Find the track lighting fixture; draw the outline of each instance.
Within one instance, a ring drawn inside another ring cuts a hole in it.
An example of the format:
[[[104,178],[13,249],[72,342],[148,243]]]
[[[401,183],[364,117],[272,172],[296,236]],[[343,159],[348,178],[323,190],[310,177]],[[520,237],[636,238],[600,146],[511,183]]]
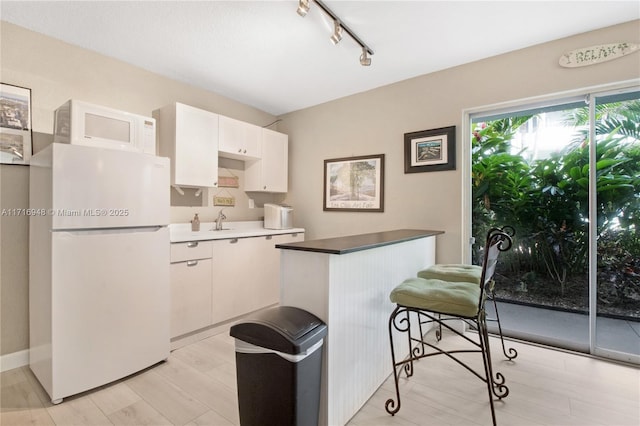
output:
[[[368,53],[365,47],[362,48],[362,53],[360,57],[360,64],[363,66],[370,66],[371,64],[371,59],[372,58],[368,57]]]
[[[342,38],[342,27],[339,21],[335,20],[334,23],[334,32],[330,38],[330,39],[334,45],[338,44]]]
[[[309,5],[311,1],[315,2],[321,10],[331,18],[334,22],[334,32],[330,38],[333,43],[336,44],[342,39],[342,33],[345,32],[362,48],[362,53],[360,57],[360,64],[363,66],[371,66],[371,60],[370,55],[375,54],[353,31],[340,20],[334,12],[330,9],[320,0],[299,0],[299,5],[297,11],[298,14],[303,17],[309,12]]]
[[[309,10],[309,1],[311,0],[299,0],[299,5],[297,11],[297,12],[301,17],[305,17],[307,14]]]

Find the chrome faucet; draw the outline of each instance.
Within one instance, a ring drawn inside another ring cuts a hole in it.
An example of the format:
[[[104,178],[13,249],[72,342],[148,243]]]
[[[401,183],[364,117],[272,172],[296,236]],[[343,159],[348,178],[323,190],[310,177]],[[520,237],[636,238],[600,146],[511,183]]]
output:
[[[222,230],[223,222],[226,218],[226,217],[223,212],[224,209],[221,209],[216,220],[215,221],[216,227],[215,225],[215,230]]]

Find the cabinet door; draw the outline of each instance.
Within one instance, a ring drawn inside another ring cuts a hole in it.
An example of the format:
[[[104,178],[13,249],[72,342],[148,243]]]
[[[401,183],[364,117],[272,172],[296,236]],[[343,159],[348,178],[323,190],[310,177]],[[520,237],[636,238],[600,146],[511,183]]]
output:
[[[248,123],[244,123],[245,127],[245,140],[243,152],[247,157],[254,158],[261,158],[260,144],[262,135],[262,128],[256,125]]]
[[[214,323],[224,321],[252,311],[255,304],[255,294],[253,294],[253,282],[261,280],[262,273],[260,265],[255,262],[260,259],[254,238],[213,240],[212,317]]]
[[[182,104],[176,104],[176,115],[175,158],[171,163],[175,168],[175,185],[207,187],[217,186],[218,152],[218,115],[213,113]]]
[[[274,248],[278,244],[285,244],[304,240],[304,233],[297,234],[286,234],[263,237],[260,239],[263,253],[262,257],[263,263],[262,262],[263,278],[262,283],[257,283],[255,291],[262,307],[277,303],[279,302],[280,292],[280,249]]]
[[[170,264],[171,300],[171,315],[170,330],[172,338],[208,326],[212,323],[211,312],[211,293],[212,289],[211,278],[212,259],[201,259]]]
[[[224,157],[242,160],[260,158],[260,149],[261,127],[224,116],[220,116],[219,143],[219,154]]]
[[[160,156],[170,157],[171,161],[171,184],[179,186],[202,187],[217,187],[218,155],[218,115],[183,104],[175,103],[153,111],[153,116],[158,122],[158,151]]]
[[[279,302],[280,284],[280,249],[275,248],[276,244],[301,241],[305,238],[303,233],[276,235],[269,237],[256,237],[213,241],[212,316],[212,322],[217,323],[231,319]]]
[[[260,262],[262,273],[260,282],[255,283],[254,290],[258,304],[262,307],[277,303],[279,302],[279,281],[280,259],[279,253],[280,249],[275,248],[276,244],[284,242],[283,236],[277,235],[256,238],[260,244],[260,249],[262,253]]]
[[[260,160],[245,163],[245,190],[250,191],[273,192],[287,192],[288,188],[288,136],[284,134],[267,129],[262,129],[261,152],[262,155]]]

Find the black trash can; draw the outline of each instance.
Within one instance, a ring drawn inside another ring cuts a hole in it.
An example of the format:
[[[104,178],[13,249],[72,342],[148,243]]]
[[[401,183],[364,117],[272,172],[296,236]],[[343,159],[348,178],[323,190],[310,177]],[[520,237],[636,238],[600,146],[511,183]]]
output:
[[[261,311],[232,326],[229,334],[236,339],[236,364],[240,422],[241,426],[264,426],[268,425],[289,426],[317,426],[318,422],[321,378],[323,339],[327,331],[327,326],[319,318],[302,309],[284,306],[280,306]]]

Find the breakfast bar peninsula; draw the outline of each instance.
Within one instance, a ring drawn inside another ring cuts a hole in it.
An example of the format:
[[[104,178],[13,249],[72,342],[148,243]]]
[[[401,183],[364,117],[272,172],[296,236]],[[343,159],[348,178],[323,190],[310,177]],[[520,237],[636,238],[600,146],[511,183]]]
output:
[[[415,276],[418,271],[435,263],[436,236],[443,231],[402,229],[389,231],[276,245],[281,250],[281,279],[280,302],[281,306],[292,306],[307,310],[323,320],[329,326],[324,349],[319,425],[343,426],[364,404],[391,373],[391,358],[389,345],[388,318],[394,307],[388,297],[392,289],[407,278]],[[403,356],[408,354],[408,342],[404,341],[395,349]]]

